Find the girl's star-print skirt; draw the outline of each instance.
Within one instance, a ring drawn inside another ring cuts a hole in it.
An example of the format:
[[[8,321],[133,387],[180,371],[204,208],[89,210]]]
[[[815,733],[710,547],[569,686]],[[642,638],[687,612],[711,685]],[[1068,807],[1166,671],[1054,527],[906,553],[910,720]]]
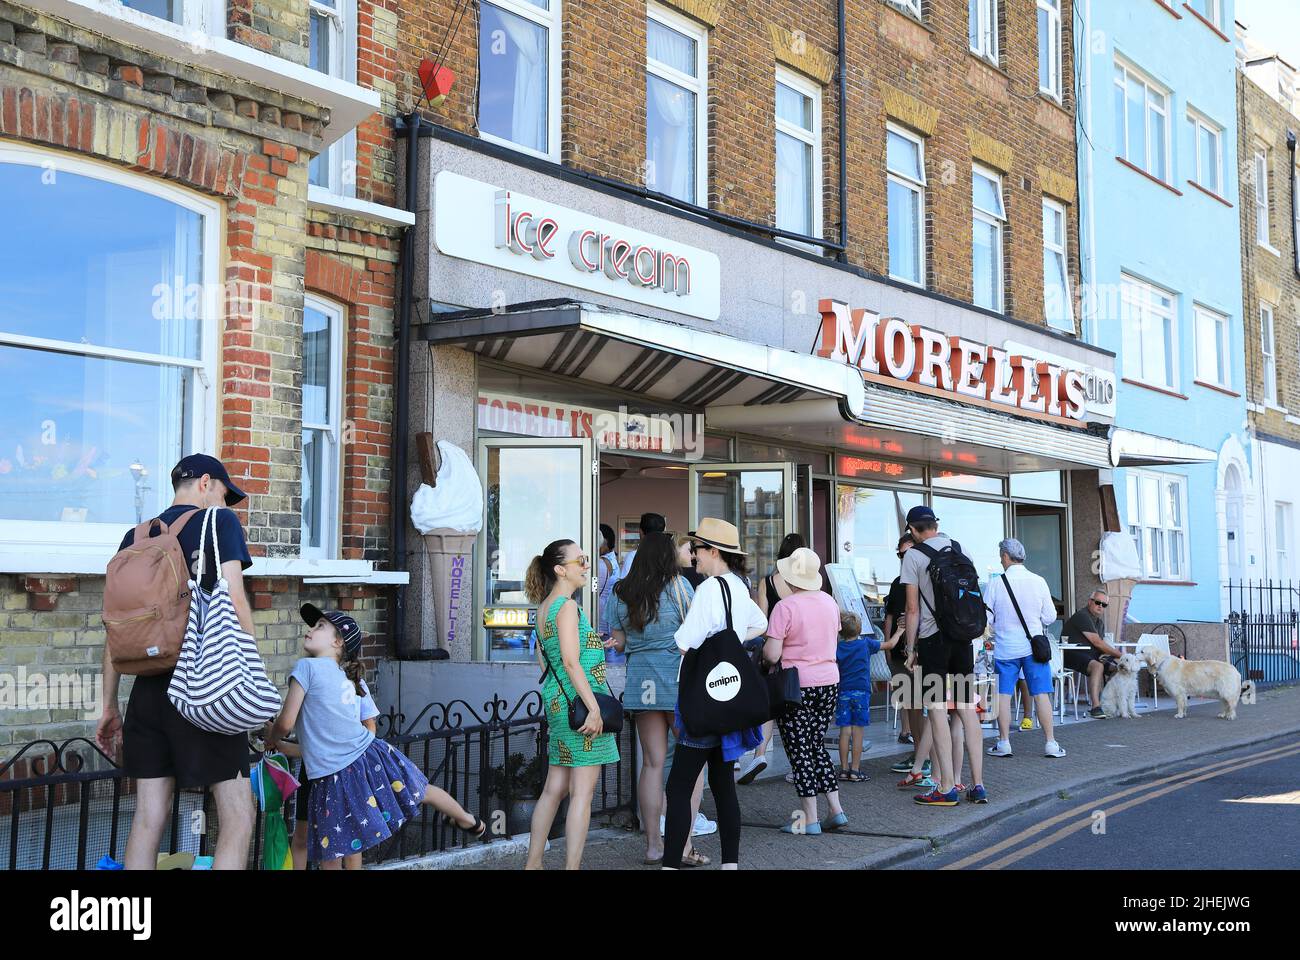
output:
[[[420,813],[427,780],[411,761],[385,741],[375,739],[357,760],[338,772],[313,781],[309,803],[308,847],[309,861],[330,860],[363,851],[394,835],[404,822]]]

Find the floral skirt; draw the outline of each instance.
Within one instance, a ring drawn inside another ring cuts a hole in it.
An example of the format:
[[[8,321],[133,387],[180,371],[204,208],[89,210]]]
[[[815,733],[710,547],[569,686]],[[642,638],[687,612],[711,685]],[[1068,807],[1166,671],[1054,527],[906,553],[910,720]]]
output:
[[[385,741],[375,739],[358,759],[338,772],[313,781],[308,806],[308,856],[311,861],[332,860],[370,848],[393,836],[406,820],[419,814],[428,780],[411,761]]]

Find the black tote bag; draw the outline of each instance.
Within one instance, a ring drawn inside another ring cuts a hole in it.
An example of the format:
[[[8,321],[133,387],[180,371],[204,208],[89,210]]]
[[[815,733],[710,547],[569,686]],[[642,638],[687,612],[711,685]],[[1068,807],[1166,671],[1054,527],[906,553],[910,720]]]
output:
[[[686,730],[696,736],[727,734],[761,725],[771,718],[771,708],[767,688],[763,678],[746,653],[734,629],[730,589],[724,578],[718,576],[726,617],[725,628],[709,636],[700,647],[689,651],[684,656],[679,677],[679,707]]]

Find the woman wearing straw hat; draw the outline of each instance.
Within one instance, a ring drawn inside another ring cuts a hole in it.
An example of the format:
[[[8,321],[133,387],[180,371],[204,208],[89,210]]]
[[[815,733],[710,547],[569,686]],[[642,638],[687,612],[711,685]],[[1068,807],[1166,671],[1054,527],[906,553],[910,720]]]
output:
[[[836,656],[841,613],[834,599],[822,591],[821,562],[815,551],[802,547],[778,563],[778,571],[794,592],[776,605],[771,614],[764,651],[764,661],[798,669],[803,702],[795,712],[778,720],[782,742],[793,769],[797,791],[802,803],[802,823],[793,818],[780,829],[787,834],[818,835],[825,830],[838,830],[849,823],[839,802],[838,775],[825,747],[825,734],[835,714],[840,679]],[[818,821],[817,794],[825,794],[830,808],[827,819]]]
[[[691,794],[700,771],[707,767],[709,782],[717,808],[722,869],[738,869],[740,816],[733,774],[733,761],[759,742],[758,730],[738,731],[734,734],[693,736],[689,730],[679,728],[679,738],[666,790],[667,806],[663,868],[678,869],[691,825]],[[763,635],[768,621],[751,597],[742,576],[747,572],[747,559],[740,546],[737,527],[716,518],[706,518],[689,535],[695,543],[696,569],[709,578],[699,585],[684,621],[674,635],[681,653],[700,647],[707,638],[727,627],[722,583],[726,583],[731,602],[733,628],[742,641]]]

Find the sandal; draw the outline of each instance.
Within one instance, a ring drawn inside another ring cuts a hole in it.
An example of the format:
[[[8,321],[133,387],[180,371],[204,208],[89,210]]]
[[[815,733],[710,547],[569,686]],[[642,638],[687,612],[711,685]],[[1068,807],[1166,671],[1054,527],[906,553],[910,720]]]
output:
[[[663,856],[661,855],[657,858],[651,858],[647,857],[643,859],[644,865],[651,866],[661,866],[663,861]]]
[[[865,782],[870,780],[869,776],[859,770],[851,769],[847,771],[847,776],[841,778],[849,781],[850,782]]]
[[[690,851],[682,858],[680,866],[683,868],[690,868],[708,866],[712,863],[711,859],[699,852],[696,848],[692,847]]]
[[[446,824],[459,831],[470,835],[479,840],[486,840],[487,826],[485,822],[476,816],[472,825],[468,827],[463,826],[456,822],[454,818],[449,815],[444,815],[443,819]]]
[[[847,781],[851,780],[851,771],[846,768],[840,768],[837,772],[837,779],[840,781]]]

